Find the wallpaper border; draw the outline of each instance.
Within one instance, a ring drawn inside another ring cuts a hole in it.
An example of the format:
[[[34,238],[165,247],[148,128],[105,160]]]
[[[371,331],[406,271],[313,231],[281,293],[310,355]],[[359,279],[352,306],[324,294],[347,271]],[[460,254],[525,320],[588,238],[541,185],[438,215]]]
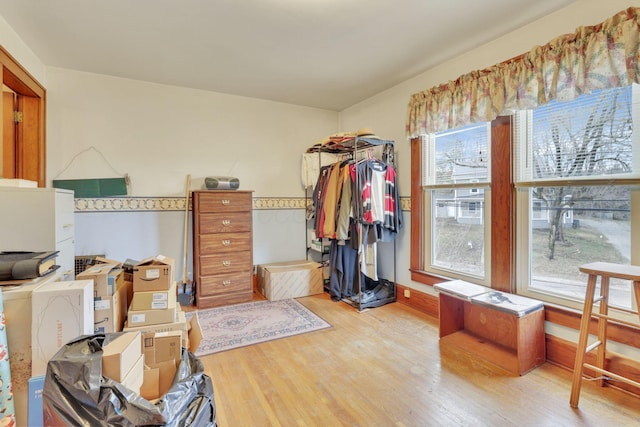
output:
[[[144,212],[167,211],[185,211],[185,197],[112,197],[110,198],[75,198],[75,212]],[[253,200],[253,210],[274,210],[305,209],[305,202],[310,203],[311,201],[302,197],[285,198],[271,197],[255,197]],[[401,197],[401,209],[405,211],[411,210],[410,198]]]

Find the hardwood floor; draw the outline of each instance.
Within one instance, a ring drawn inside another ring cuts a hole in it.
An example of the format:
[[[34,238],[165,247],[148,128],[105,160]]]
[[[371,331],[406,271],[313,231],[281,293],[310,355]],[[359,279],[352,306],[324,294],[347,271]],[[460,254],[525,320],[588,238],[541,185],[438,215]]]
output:
[[[506,376],[502,372],[469,356],[440,351],[437,320],[401,304],[395,303],[361,312],[341,302],[332,302],[326,293],[298,300],[331,324],[332,328],[202,357],[206,371],[213,379],[218,425],[222,427],[253,426],[600,426],[640,425],[640,399],[610,387],[601,388],[588,381],[583,382],[579,410],[569,407],[571,372],[547,363],[521,377]]]

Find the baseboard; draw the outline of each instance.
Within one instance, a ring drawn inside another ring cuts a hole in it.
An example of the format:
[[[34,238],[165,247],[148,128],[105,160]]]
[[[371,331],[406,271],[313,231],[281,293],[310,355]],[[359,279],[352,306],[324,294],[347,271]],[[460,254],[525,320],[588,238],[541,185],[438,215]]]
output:
[[[432,296],[408,287],[400,285],[396,285],[397,293],[397,302],[408,306],[419,311],[439,319],[439,301],[437,296]]]
[[[546,334],[546,347],[547,361],[573,372],[574,367],[576,348],[575,344],[560,338]],[[605,364],[607,370],[614,372],[640,383],[640,362],[628,358],[608,351]],[[634,386],[618,381],[606,384],[609,386],[623,390],[636,396],[640,396],[640,390]],[[585,355],[585,363],[596,365],[596,356],[595,351]],[[592,370],[584,369],[584,377],[593,378],[597,375]]]

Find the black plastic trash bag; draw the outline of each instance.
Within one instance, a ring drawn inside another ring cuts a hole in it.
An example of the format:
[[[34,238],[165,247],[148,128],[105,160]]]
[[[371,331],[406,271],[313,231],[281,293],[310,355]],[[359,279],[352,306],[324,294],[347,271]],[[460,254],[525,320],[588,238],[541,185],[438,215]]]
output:
[[[102,376],[102,347],[117,338],[122,333],[109,333],[83,336],[70,342],[60,349],[48,363],[43,392],[44,426],[68,426],[72,425],[99,426],[217,426],[213,385],[210,377],[205,374],[202,362],[186,349],[182,348],[182,358],[170,389],[153,404],[114,380]]]

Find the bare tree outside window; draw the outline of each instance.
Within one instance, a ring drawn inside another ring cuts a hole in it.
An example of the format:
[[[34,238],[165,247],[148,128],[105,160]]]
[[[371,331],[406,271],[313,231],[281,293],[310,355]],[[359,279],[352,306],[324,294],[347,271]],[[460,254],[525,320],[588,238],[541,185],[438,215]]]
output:
[[[519,154],[528,158],[530,167],[520,179],[529,183],[529,280],[531,289],[579,299],[583,297],[587,278],[579,272],[579,266],[591,262],[599,261],[626,264],[630,263],[631,188],[619,180],[632,177],[634,167],[633,148],[634,143],[633,126],[634,119],[632,86],[605,90],[582,96],[572,101],[551,103],[530,112],[527,143],[521,145]],[[622,307],[630,307],[630,288],[625,281],[611,282],[611,301]]]
[[[534,179],[547,179],[570,180],[580,177],[599,177],[623,174],[631,172],[632,138],[631,89],[627,87],[615,89],[588,96],[578,104],[556,104],[540,108],[533,113],[533,145]],[[628,215],[628,189],[606,189],[604,195],[602,187],[579,186],[575,187],[562,186],[558,187],[538,187],[533,189],[533,199],[542,201],[548,212],[548,259],[555,259],[556,242],[566,242],[565,229],[567,225],[566,214],[584,201],[592,202],[595,206],[576,210],[579,216],[591,216],[608,212],[615,217]],[[572,227],[580,223],[578,218],[567,224]]]

